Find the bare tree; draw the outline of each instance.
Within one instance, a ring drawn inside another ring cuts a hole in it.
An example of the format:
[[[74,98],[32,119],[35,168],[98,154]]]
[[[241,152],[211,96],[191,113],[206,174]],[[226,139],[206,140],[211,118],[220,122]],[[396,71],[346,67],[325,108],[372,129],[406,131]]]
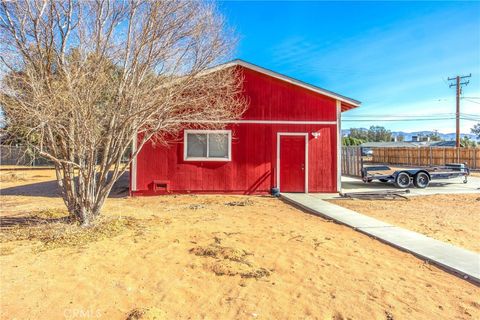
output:
[[[72,1],[37,1],[2,1],[0,8],[0,48],[2,80],[0,95],[0,104],[4,110],[9,128],[18,128],[17,134],[55,164],[58,182],[68,211],[84,225],[89,225],[98,214],[114,183],[126,170],[129,163],[122,164],[121,159],[138,134],[138,146],[132,160],[150,138],[161,144],[179,132],[186,123],[200,122],[199,126],[217,126],[223,121],[240,117],[247,103],[241,97],[241,78],[235,68],[208,71],[231,54],[233,43],[222,18],[210,2],[188,1]]]

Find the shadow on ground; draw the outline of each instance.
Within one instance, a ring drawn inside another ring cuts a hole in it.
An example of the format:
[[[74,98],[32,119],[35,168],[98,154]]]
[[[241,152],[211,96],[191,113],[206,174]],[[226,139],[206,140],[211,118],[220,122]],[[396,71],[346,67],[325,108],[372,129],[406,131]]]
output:
[[[61,193],[56,181],[52,180],[53,181],[48,181],[29,184],[14,187],[4,188],[0,188],[0,195],[32,196],[37,197],[60,197]],[[128,196],[129,184],[129,176],[128,171],[122,175],[114,185],[110,194],[108,198],[119,198]]]
[[[394,188],[398,190],[402,190],[396,187],[394,183],[385,183],[374,181],[375,182],[365,183],[359,179],[358,181],[354,181],[342,182],[342,188],[345,189],[359,189],[357,188],[374,189],[384,190],[387,188]],[[430,182],[428,188],[437,188],[446,187],[457,184],[459,184],[462,182],[458,182]]]

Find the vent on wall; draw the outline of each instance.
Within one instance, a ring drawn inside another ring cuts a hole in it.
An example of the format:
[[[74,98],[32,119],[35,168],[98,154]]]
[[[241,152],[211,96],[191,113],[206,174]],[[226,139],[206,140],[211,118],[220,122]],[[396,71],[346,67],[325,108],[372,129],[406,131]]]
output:
[[[154,180],[153,183],[153,191],[156,192],[169,192],[169,187],[170,181],[162,180]]]

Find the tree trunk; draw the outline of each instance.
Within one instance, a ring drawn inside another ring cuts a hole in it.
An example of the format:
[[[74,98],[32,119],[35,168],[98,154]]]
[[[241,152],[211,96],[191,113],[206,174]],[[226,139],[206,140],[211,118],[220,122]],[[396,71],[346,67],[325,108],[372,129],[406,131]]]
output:
[[[80,220],[79,218],[82,227],[88,227],[90,226],[93,219],[93,215],[91,211],[88,208],[84,207],[80,207],[79,210],[79,215],[78,213]]]
[[[82,227],[89,227],[99,215],[101,209],[113,186],[119,175],[119,171],[115,169],[109,176],[109,169],[104,169],[108,178],[101,179],[97,179],[98,174],[95,163],[88,163],[86,167],[81,167],[74,171],[70,165],[56,165],[57,177],[57,181],[62,193],[62,197],[67,207],[69,214],[73,221],[78,221]]]

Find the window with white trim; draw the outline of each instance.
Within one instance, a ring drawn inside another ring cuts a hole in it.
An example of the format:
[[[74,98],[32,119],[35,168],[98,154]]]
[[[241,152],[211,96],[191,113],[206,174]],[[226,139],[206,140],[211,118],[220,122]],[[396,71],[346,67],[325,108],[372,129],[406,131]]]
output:
[[[184,160],[189,161],[231,161],[231,130],[185,130],[184,137]]]

